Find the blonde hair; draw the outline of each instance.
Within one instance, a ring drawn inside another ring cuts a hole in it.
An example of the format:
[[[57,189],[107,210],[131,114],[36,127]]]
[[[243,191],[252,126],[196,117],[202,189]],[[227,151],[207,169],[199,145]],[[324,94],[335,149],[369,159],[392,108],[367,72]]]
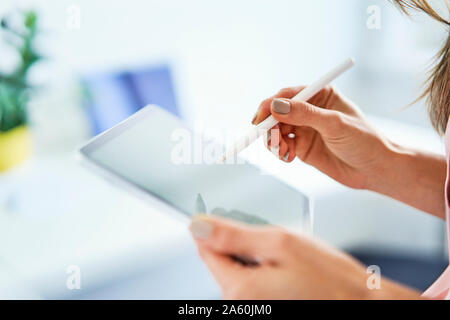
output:
[[[444,134],[450,114],[450,36],[448,36],[443,46],[437,54],[435,58],[436,64],[430,71],[423,94],[417,100],[427,97],[428,110],[431,122],[439,134]],[[410,10],[415,10],[424,12],[436,20],[442,23],[449,33],[450,22],[436,12],[427,0],[392,0],[404,13],[409,14]],[[446,7],[450,12],[450,5],[449,0],[441,0],[445,2]]]

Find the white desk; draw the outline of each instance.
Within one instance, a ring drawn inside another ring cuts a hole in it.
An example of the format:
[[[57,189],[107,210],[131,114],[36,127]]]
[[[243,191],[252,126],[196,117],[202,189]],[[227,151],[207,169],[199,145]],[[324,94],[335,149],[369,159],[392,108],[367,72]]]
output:
[[[156,264],[188,247],[190,239],[186,226],[154,210],[128,194],[110,186],[102,180],[76,164],[72,152],[37,157],[18,170],[2,177],[1,184],[3,203],[0,211],[0,264],[14,271],[16,280],[20,280],[20,285],[36,288],[37,292],[52,294],[66,291],[66,270],[69,265],[80,265],[84,285],[95,285],[110,281],[119,274],[130,272],[152,263]]]
[[[34,298],[39,297],[71,297],[66,286],[66,268],[70,265],[80,265],[82,278],[82,289],[90,291],[157,266],[163,266],[174,258],[189,253],[195,256],[193,245],[185,226],[150,207],[124,192],[113,187],[76,164],[73,150],[60,151],[37,155],[24,166],[0,177],[0,281],[0,297]],[[345,250],[360,247],[410,251],[416,254],[440,255],[443,251],[443,224],[438,220],[387,198],[367,192],[350,190],[338,184],[311,167],[299,163],[295,166],[283,164],[268,153],[260,165],[275,171],[277,176],[300,189],[305,190],[315,198],[315,233]],[[390,133],[400,142],[409,142],[436,151],[443,150],[438,138],[429,131],[379,119],[373,119],[382,130]],[[201,292],[194,293],[194,297],[207,297],[218,292],[210,277],[203,271],[205,283]],[[253,148],[263,147],[261,143]]]

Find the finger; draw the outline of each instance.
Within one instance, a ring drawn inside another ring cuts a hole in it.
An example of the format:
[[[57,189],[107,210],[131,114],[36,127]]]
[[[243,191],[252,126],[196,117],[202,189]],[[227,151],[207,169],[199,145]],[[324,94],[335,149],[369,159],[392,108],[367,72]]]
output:
[[[282,228],[271,226],[262,226],[256,227],[221,218],[209,216],[196,216],[190,225],[190,229],[196,241],[201,242],[201,244],[213,250],[223,254],[249,257],[257,261],[272,260],[279,256],[279,249],[275,246],[280,243],[277,241],[282,235]]]
[[[283,143],[282,138],[279,127],[277,124],[276,126],[269,130],[268,132],[268,136],[267,147],[271,153],[277,157],[279,157],[282,152],[286,152],[286,147],[283,148]]]
[[[268,141],[266,146],[269,151],[277,157],[281,159],[283,159],[287,154],[289,150],[289,149],[288,145],[286,141],[287,137],[284,137],[280,135],[281,136],[276,139],[272,140],[272,139]]]
[[[338,96],[337,90],[332,86],[326,86],[326,87],[322,89],[307,101],[308,102],[312,104],[326,109],[329,104],[331,98],[335,96]]]
[[[272,128],[273,129],[268,130],[267,137],[267,142],[269,150],[271,150],[279,145],[281,141],[281,135],[279,126],[277,123],[277,125]]]
[[[272,152],[275,156],[281,159],[283,159],[286,155],[288,151],[288,146],[285,140],[286,139],[281,133],[281,131],[278,124],[275,127],[268,131],[267,141],[266,146],[268,150]]]
[[[253,119],[252,123],[255,125],[259,123],[265,119],[271,114],[270,109],[271,103],[274,98],[289,98],[289,99],[293,97],[306,87],[304,86],[296,86],[298,87],[293,87],[281,89],[278,93],[271,97],[267,99],[263,100],[263,101],[260,105]]]
[[[286,143],[288,147],[288,151],[287,152],[282,159],[283,161],[287,162],[291,162],[295,159],[296,155],[295,144],[295,140],[285,136],[284,135],[283,140],[287,142]]]
[[[349,115],[361,116],[362,115],[358,108],[354,106],[352,107],[353,103],[340,94],[339,90],[332,86],[327,86],[320,91],[310,99],[307,101],[313,105],[323,108],[339,111]]]
[[[284,160],[284,158],[287,154],[289,150],[288,145],[285,138],[283,137],[281,137],[280,140],[279,150],[279,154],[278,155],[279,159]]]
[[[294,127],[291,125],[279,123],[278,125],[282,136],[285,136],[289,134],[294,132]]]
[[[337,111],[325,109],[318,107],[306,102],[300,102],[287,99],[276,99],[272,101],[271,112],[275,119],[282,123],[298,126],[307,126],[312,128],[323,134],[335,133],[342,128],[343,120],[343,114]]]
[[[198,247],[198,251],[200,256],[205,263],[212,274],[219,284],[221,288],[225,289],[233,283],[238,282],[238,283],[247,276],[247,273],[252,269],[247,268],[232,260],[233,259],[229,256],[224,255],[210,249],[200,244]]]

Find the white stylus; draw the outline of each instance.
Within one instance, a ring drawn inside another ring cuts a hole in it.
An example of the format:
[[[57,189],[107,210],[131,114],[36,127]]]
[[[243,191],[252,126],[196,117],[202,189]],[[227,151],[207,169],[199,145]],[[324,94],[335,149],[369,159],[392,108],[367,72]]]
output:
[[[225,153],[217,162],[217,164],[224,163],[227,159],[236,157],[237,154],[246,148],[266,132],[275,126],[279,122],[271,115],[256,126],[252,127],[247,133],[237,140],[227,149]],[[348,58],[343,62],[327,73],[316,81],[305,88],[295,96],[291,100],[306,102],[321,90],[354,65],[354,61],[352,58]]]

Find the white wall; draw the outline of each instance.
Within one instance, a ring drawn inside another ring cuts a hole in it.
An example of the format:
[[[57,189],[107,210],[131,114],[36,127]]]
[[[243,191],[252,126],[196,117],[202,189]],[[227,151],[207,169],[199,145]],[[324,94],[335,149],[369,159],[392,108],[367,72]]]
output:
[[[3,0],[0,6],[0,14],[14,7],[35,7],[40,11],[45,34],[41,39],[41,48],[51,60],[34,72],[39,81],[57,83],[81,72],[113,68],[122,68],[168,60],[175,67],[180,101],[193,119],[194,109],[200,120],[222,127],[229,119],[240,126],[249,121],[259,101],[283,87],[311,81],[315,76],[346,56],[356,56],[358,66],[337,83],[367,111],[423,125],[428,124],[422,106],[404,111],[400,110],[419,94],[427,63],[442,39],[444,31],[424,17],[418,17],[413,21],[408,20],[386,0],[363,1],[359,0],[334,1],[330,0],[301,1],[295,0],[267,1],[212,1],[202,0],[184,1],[178,0],[156,1],[131,0],[127,1],[87,0]],[[381,8],[381,30],[366,29],[367,7],[374,4]],[[81,29],[69,29],[67,25],[70,6],[77,6],[81,12]]]

